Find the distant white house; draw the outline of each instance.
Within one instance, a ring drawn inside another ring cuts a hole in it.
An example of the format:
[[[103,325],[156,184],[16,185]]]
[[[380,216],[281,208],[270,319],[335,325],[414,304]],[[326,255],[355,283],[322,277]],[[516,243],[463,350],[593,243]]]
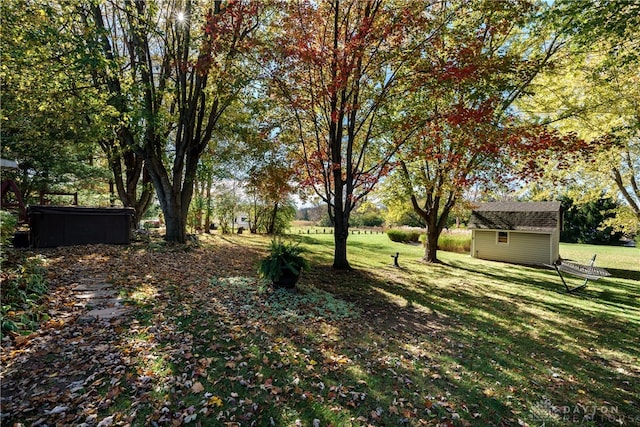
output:
[[[551,264],[558,260],[560,233],[562,226],[561,202],[493,202],[480,204],[472,213],[468,226],[472,231],[471,257],[521,264]]]
[[[250,224],[249,223],[249,217],[248,213],[244,212],[240,212],[242,213],[238,213],[234,219],[234,228],[237,228],[242,227],[246,229],[249,229]]]

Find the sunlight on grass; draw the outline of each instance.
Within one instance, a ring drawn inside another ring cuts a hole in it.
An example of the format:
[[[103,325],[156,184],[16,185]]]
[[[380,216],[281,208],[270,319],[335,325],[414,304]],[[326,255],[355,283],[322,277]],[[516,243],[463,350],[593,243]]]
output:
[[[400,307],[406,307],[409,303],[409,301],[405,298],[399,295],[389,292],[388,292],[381,288],[374,288],[372,289],[376,291],[388,299],[389,303],[391,303]]]
[[[593,255],[596,255],[595,265],[605,268],[621,269],[632,270],[637,272],[640,271],[640,248],[612,246],[560,243],[560,255],[565,259],[587,264]]]
[[[152,300],[158,296],[158,290],[156,286],[147,283],[143,283],[134,290],[127,295],[129,299],[138,303],[146,302]]]

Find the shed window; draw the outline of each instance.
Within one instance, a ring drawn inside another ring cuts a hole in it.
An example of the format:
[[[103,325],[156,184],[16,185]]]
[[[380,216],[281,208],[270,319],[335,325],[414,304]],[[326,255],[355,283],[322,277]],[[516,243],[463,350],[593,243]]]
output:
[[[497,243],[502,244],[508,244],[509,242],[509,233],[505,231],[498,231],[497,234]]]

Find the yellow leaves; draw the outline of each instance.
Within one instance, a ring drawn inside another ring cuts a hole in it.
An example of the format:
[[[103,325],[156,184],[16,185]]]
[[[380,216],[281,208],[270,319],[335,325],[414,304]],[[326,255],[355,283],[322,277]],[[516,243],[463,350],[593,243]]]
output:
[[[211,396],[207,402],[208,405],[210,406],[214,406],[219,407],[223,406],[223,403],[220,397],[213,395],[215,396]]]
[[[334,370],[335,369],[339,367],[344,366],[350,363],[351,361],[347,356],[340,354],[336,354],[338,355],[331,355],[325,358],[324,362],[325,366],[332,366]]]
[[[487,397],[491,398],[496,396],[496,392],[494,389],[490,388],[486,388],[483,390],[483,394]]]
[[[341,365],[345,365],[349,363],[349,359],[345,356],[344,355],[340,355],[335,361],[337,364]]]

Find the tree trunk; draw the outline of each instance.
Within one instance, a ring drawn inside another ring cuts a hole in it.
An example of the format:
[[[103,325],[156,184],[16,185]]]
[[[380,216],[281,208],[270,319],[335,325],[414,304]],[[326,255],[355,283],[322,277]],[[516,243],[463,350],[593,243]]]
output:
[[[275,227],[277,215],[278,208],[278,204],[277,201],[274,205],[267,233],[271,235],[275,233]]]
[[[165,216],[166,230],[166,235],[165,239],[170,242],[181,243],[186,243],[186,223],[185,219],[180,213],[181,209],[175,207],[169,211],[171,212],[164,212]]]
[[[111,179],[109,181],[109,193],[110,207],[115,207],[115,203],[116,199],[115,190],[114,181],[115,180]]]
[[[334,259],[333,268],[338,269],[352,269],[347,259],[347,242],[349,231],[349,225],[342,212],[336,212],[336,216],[334,222]]]
[[[455,204],[456,196],[451,192],[440,213],[439,211],[440,203],[440,198],[434,198],[435,202],[429,206],[425,206],[424,209],[415,211],[426,221],[426,232],[427,230],[425,253],[423,260],[429,263],[439,263],[437,256],[437,245],[438,239],[444,228],[450,211]]]
[[[180,188],[175,188],[171,183],[167,171],[162,163],[162,160],[152,155],[145,153],[147,160],[145,164],[152,182],[165,219],[166,233],[165,239],[170,242],[181,243],[186,243],[186,233],[188,205],[192,192],[188,193],[188,187]],[[153,150],[153,145],[149,144],[143,148],[147,151]],[[185,185],[187,185],[189,175],[185,179]],[[185,199],[187,204],[187,209],[184,208]]]
[[[334,252],[334,259],[333,268],[338,269],[352,269],[347,259],[347,240],[348,232],[336,232],[334,236],[334,241],[335,245]]]
[[[257,234],[258,222],[258,211],[257,200],[254,194],[253,205],[253,218],[251,218],[250,226],[250,230],[251,234]]]
[[[142,156],[131,151],[122,152],[115,146],[115,141],[107,140],[103,140],[98,142],[105,153],[107,157],[113,177],[109,182],[110,192],[110,202],[113,207],[115,200],[115,196],[114,192],[117,192],[118,199],[122,202],[123,206],[134,208],[134,215],[132,225],[134,228],[138,228],[141,220],[151,204],[153,192],[149,175],[144,167],[144,161]],[[119,137],[125,146],[131,146],[134,140],[132,134],[126,129],[122,129],[119,133]]]
[[[204,224],[205,229],[205,233],[210,234],[211,225],[212,203],[212,191],[213,183],[211,173],[208,173],[206,183],[206,205],[205,226]]]
[[[439,261],[437,258],[437,244],[440,232],[436,227],[427,226],[426,231],[426,237],[425,244],[426,242],[425,253],[423,259],[425,262],[434,263],[438,263]]]
[[[151,205],[153,198],[154,191],[150,176],[148,172],[145,167],[142,172],[142,191],[139,198],[135,202],[134,209],[135,207],[134,220],[135,228],[139,228],[142,218],[149,209]]]

